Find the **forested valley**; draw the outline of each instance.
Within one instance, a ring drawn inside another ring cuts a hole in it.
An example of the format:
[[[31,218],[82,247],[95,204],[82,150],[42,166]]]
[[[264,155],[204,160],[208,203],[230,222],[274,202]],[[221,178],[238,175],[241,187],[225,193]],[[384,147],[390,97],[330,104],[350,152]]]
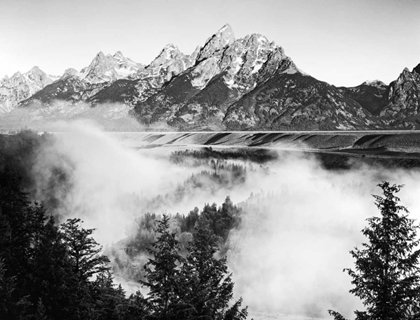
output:
[[[30,131],[23,131],[14,136],[2,136],[0,150],[0,313],[3,319],[209,319],[245,319],[247,314],[241,299],[233,301],[233,284],[224,253],[228,232],[239,225],[241,213],[228,196],[222,205],[206,204],[201,211],[195,208],[186,214],[167,215],[149,211],[163,202],[179,202],[190,189],[205,187],[205,182],[210,180],[218,184],[228,184],[245,179],[245,168],[238,165],[212,161],[213,171],[202,171],[193,175],[182,185],[178,185],[174,194],[157,196],[141,204],[143,199],[138,198],[139,206],[138,228],[135,234],[123,243],[125,253],[131,258],[142,256],[147,258],[140,266],[115,259],[111,261],[104,253],[103,247],[95,240],[95,230],[85,228],[80,218],[65,219],[56,210],[61,204],[55,193],[46,193],[41,202],[37,202],[35,178],[31,170],[35,156],[41,145],[50,143],[54,137],[48,134],[40,135]],[[138,291],[129,295],[120,285],[116,285],[113,277],[114,273],[128,277],[146,289],[147,297]],[[68,183],[66,173],[56,168],[55,178],[50,181],[50,191]],[[179,155],[174,154],[174,161],[180,161]]]
[[[402,187],[384,182],[379,184],[385,196],[374,196],[381,215],[367,220],[368,227],[362,227],[371,213],[366,208],[371,199],[364,200],[370,191],[365,182],[367,171],[370,182],[397,176],[413,182],[418,171],[397,171],[417,166],[414,162],[378,161],[366,169],[365,165],[347,157],[306,154],[281,153],[266,149],[220,149],[209,147],[167,151],[160,166],[155,167],[147,159],[160,162],[161,153],[144,152],[148,157],[134,157],[135,167],[125,160],[131,175],[138,166],[146,173],[158,169],[150,174],[151,179],[163,178],[163,186],[157,183],[159,191],[142,189],[154,180],[142,181],[141,188],[121,189],[121,183],[139,183],[138,177],[109,180],[109,163],[99,169],[98,184],[88,185],[90,171],[102,164],[95,158],[77,180],[78,158],[57,148],[57,136],[24,130],[17,135],[0,135],[0,318],[37,320],[74,319],[194,319],[241,320],[248,318],[248,305],[265,310],[279,310],[283,315],[294,314],[320,318],[328,313],[339,320],[348,314],[359,307],[342,291],[344,282],[355,286],[349,291],[363,301],[367,311],[356,311],[356,319],[397,319],[383,316],[391,310],[398,319],[414,319],[419,315],[420,278],[415,224],[395,195]],[[337,276],[344,266],[353,281]],[[389,275],[378,282],[372,270]],[[116,185],[109,189],[118,195],[99,188],[111,182]],[[349,268],[350,258],[356,259],[356,270]],[[308,261],[315,267],[307,273]],[[182,174],[168,172],[178,168]],[[136,152],[130,149],[128,160]],[[363,243],[362,249],[350,249]],[[366,244],[361,236],[367,237],[370,243]],[[366,299],[367,294],[378,298]],[[395,169],[390,172],[384,164]],[[110,213],[102,212],[110,206]]]

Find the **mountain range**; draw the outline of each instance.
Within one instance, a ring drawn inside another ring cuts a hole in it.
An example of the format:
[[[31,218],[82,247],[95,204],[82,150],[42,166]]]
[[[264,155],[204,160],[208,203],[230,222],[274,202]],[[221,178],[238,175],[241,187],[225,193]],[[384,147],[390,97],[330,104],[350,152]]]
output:
[[[380,81],[367,81],[356,87],[336,87],[313,77],[300,70],[282,48],[261,35],[253,34],[236,40],[230,25],[225,25],[189,55],[184,54],[173,44],[167,45],[150,64],[145,65],[135,62],[118,52],[113,55],[98,53],[89,65],[81,70],[67,69],[62,76],[51,76],[36,67],[24,74],[18,73],[0,80],[0,124],[11,123],[23,126],[34,121],[82,118],[121,120],[120,124],[124,127],[124,119],[134,119],[145,128],[155,128],[161,126],[173,130],[356,130],[383,129],[420,129],[420,64],[410,70],[405,68],[397,79],[388,85]]]

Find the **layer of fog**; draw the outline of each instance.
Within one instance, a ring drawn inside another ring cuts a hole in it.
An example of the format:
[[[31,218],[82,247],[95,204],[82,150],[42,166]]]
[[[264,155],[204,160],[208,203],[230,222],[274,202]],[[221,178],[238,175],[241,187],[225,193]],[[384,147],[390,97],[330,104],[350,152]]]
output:
[[[401,194],[403,202],[417,219],[420,209],[420,202],[416,195],[420,188],[420,172],[399,170],[391,171],[381,168],[361,167],[352,171],[338,172],[323,170],[315,159],[297,157],[290,154],[280,154],[279,160],[269,164],[270,174],[263,170],[249,171],[246,182],[231,190],[220,189],[214,195],[200,189],[176,205],[170,204],[162,205],[156,213],[186,214],[195,207],[202,208],[205,203],[222,203],[228,194],[235,203],[243,203],[245,214],[241,228],[230,235],[228,259],[233,275],[236,297],[242,296],[246,305],[256,311],[284,312],[314,316],[326,316],[326,310],[331,308],[350,316],[354,308],[361,308],[360,302],[349,293],[351,278],[341,270],[354,265],[349,251],[363,241],[360,231],[366,224],[365,218],[378,214],[371,195],[381,192],[376,186],[382,179],[406,185]],[[96,228],[95,239],[105,246],[114,246],[120,240],[130,236],[136,227],[135,220],[142,214],[141,201],[154,195],[170,193],[194,172],[203,169],[173,165],[160,150],[136,150],[125,147],[119,138],[104,132],[97,126],[87,122],[57,123],[59,130],[66,133],[57,135],[57,143],[47,146],[40,152],[34,171],[37,176],[39,196],[47,190],[56,168],[67,171],[70,182],[65,189],[54,189],[60,200],[59,213],[64,217],[78,217],[85,221],[85,227]]]
[[[104,130],[112,132],[127,131],[131,132],[151,130],[156,131],[168,131],[172,130],[165,122],[157,122],[150,126],[142,125],[132,114],[133,107],[123,103],[103,103],[92,106],[91,104],[83,102],[71,103],[69,101],[55,100],[47,104],[35,101],[23,107],[18,107],[7,113],[2,114],[0,118],[0,131],[9,132],[18,131],[23,127],[39,131],[55,131],[65,129],[60,125],[57,126],[57,122],[66,121],[81,121],[88,120],[99,124]]]

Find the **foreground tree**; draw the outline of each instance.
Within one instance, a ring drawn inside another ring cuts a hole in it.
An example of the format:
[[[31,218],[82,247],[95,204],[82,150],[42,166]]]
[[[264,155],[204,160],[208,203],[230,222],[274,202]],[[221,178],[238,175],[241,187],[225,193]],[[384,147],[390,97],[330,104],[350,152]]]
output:
[[[185,258],[180,253],[179,243],[175,233],[171,232],[169,226],[169,217],[164,215],[161,221],[158,221],[157,229],[158,237],[148,252],[153,256],[145,266],[145,280],[141,283],[150,289],[148,296],[143,304],[150,312],[148,319],[174,319],[190,320],[194,319],[223,320],[244,320],[247,315],[247,308],[241,309],[241,299],[234,303],[230,303],[233,296],[233,283],[227,267],[227,262],[225,258],[217,259],[215,255],[218,249],[217,242],[218,238],[210,229],[205,220],[198,221],[198,225],[195,230],[193,240],[188,247]]]
[[[183,260],[179,253],[179,244],[175,237],[175,234],[169,230],[169,217],[164,214],[162,220],[158,221],[156,231],[158,235],[157,239],[147,251],[153,256],[145,266],[145,276],[146,280],[140,282],[150,290],[146,301],[151,314],[149,318],[156,319],[175,319],[178,312],[178,307],[180,303],[179,294],[181,286],[180,271],[179,267]]]
[[[216,258],[216,254],[218,250],[217,238],[203,220],[199,219],[196,226],[193,240],[189,247],[186,259],[182,269],[182,274],[184,278],[185,289],[183,291],[185,302],[193,307],[193,319],[212,319],[219,320],[226,319],[239,320],[246,319],[247,313],[247,308],[241,309],[242,299],[239,299],[233,306],[229,306],[230,302],[233,297],[233,290],[234,284],[228,271],[227,262],[226,258]]]
[[[399,205],[400,200],[395,194],[399,192],[402,186],[396,185],[390,185],[387,181],[379,185],[383,192],[383,197],[375,195],[375,203],[382,216],[367,218],[368,226],[361,231],[368,238],[368,243],[362,243],[363,249],[356,248],[350,252],[355,259],[355,270],[349,269],[344,269],[352,278],[352,283],[354,287],[350,292],[360,298],[366,308],[366,311],[355,311],[357,320],[363,320],[420,319],[420,270],[418,265],[420,253],[418,246],[417,231],[420,227],[415,224],[413,219],[408,218],[408,210],[403,206]],[[335,311],[329,310],[330,315],[334,316],[335,320],[343,320],[344,318],[341,314]]]

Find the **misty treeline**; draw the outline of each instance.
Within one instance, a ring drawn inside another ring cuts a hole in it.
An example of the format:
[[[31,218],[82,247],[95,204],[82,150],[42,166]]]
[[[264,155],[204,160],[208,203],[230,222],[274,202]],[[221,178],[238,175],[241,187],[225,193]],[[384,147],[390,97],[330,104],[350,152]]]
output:
[[[224,257],[228,247],[228,237],[231,230],[239,227],[241,220],[242,210],[233,203],[229,196],[227,197],[222,205],[218,207],[215,203],[211,204],[205,204],[201,211],[196,207],[185,215],[179,213],[172,215],[168,226],[174,234],[179,245],[180,254],[185,256],[189,244],[197,233],[196,225],[205,225],[213,236],[212,240],[217,246],[217,256]],[[150,253],[148,249],[157,238],[159,233],[156,228],[158,222],[164,218],[164,215],[153,213],[146,213],[136,220],[136,228],[133,235],[120,242],[124,248],[124,253],[128,255],[128,259],[120,259],[118,251],[114,248],[108,249],[109,255],[114,258],[112,262],[114,270],[117,274],[122,276],[126,279],[130,279],[138,281],[143,279],[145,275],[143,267]]]
[[[121,206],[130,206],[129,210],[135,211],[137,217],[134,222],[138,226],[133,233],[119,244],[110,248],[106,248],[108,254],[112,257],[111,262],[114,272],[128,280],[136,280],[143,279],[144,275],[143,267],[149,256],[146,249],[156,238],[155,225],[157,220],[161,219],[162,207],[170,207],[188,198],[194,197],[197,193],[214,194],[222,190],[231,190],[235,187],[246,182],[248,173],[257,170],[252,163],[243,164],[230,161],[239,158],[253,158],[252,153],[245,151],[228,151],[224,157],[222,152],[214,152],[210,147],[206,149],[172,153],[169,160],[179,165],[191,166],[190,159],[197,159],[195,165],[200,170],[191,174],[185,181],[174,184],[171,192],[156,195],[149,197],[134,193],[124,194],[120,197]],[[42,185],[43,190],[39,190],[36,180],[40,175],[33,169],[41,148],[52,145],[56,136],[49,134],[39,135],[32,131],[26,130],[14,135],[0,135],[0,165],[4,168],[12,168],[14,173],[21,178],[21,184],[31,201],[38,200],[37,195],[41,195],[44,206],[48,214],[53,216],[59,222],[63,221],[62,202],[66,196],[66,192],[72,188],[71,176],[74,163],[64,157],[53,166],[48,181]],[[227,251],[226,241],[230,230],[238,226],[240,219],[239,209],[232,202],[228,196],[224,203],[219,207],[215,204],[205,204],[201,212],[196,208],[185,214],[176,213],[171,220],[171,227],[177,234],[184,248],[191,239],[194,226],[200,215],[203,220],[208,221],[209,227],[219,238],[218,244],[222,253]],[[120,244],[124,247],[124,252],[129,256],[122,259],[119,250]],[[268,159],[273,159],[274,155],[271,152],[261,158]]]
[[[174,151],[170,156],[171,161],[177,164],[183,164],[186,162],[195,166],[201,165],[203,160],[205,161],[211,159],[218,161],[223,160],[235,160],[248,161],[260,164],[264,164],[277,159],[278,155],[275,151],[267,149],[261,149],[257,148],[253,149],[247,149],[243,148],[241,149],[229,148],[218,150],[214,149],[211,147],[205,147],[200,149],[193,150]]]
[[[48,216],[42,205],[30,202],[27,194],[22,191],[18,177],[6,169],[0,176],[0,316],[4,319],[170,319],[245,319],[247,315],[247,308],[241,308],[241,299],[230,305],[233,294],[233,284],[224,258],[218,259],[214,256],[218,248],[216,237],[205,219],[199,220],[194,229],[194,235],[181,255],[180,244],[175,233],[170,230],[168,217],[164,215],[157,223],[156,231],[157,237],[147,249],[151,256],[145,266],[145,277],[140,283],[149,290],[146,299],[139,291],[127,297],[121,286],[115,287],[108,257],[101,255],[102,249],[92,236],[94,229],[84,229],[80,219],[68,219],[65,223],[57,224],[53,216]]]
[[[239,211],[228,198],[219,209],[214,205],[206,205],[200,215],[197,208],[185,216],[175,215],[171,219],[167,216],[146,215],[142,223],[148,225],[155,236],[144,249],[150,256],[144,266],[144,275],[138,283],[148,290],[146,298],[139,291],[128,296],[122,288],[114,284],[112,266],[108,257],[102,254],[102,247],[94,240],[94,229],[84,229],[82,220],[75,218],[57,222],[62,217],[54,215],[54,205],[48,209],[33,200],[34,196],[27,192],[33,186],[30,173],[30,154],[36,151],[38,144],[51,137],[42,137],[30,132],[21,132],[2,145],[0,173],[0,319],[7,319],[175,319],[246,319],[247,309],[242,307],[242,300],[233,301],[233,284],[225,258],[218,255],[220,244],[227,239],[228,230],[238,223]],[[181,233],[171,227],[170,220],[177,221]]]

